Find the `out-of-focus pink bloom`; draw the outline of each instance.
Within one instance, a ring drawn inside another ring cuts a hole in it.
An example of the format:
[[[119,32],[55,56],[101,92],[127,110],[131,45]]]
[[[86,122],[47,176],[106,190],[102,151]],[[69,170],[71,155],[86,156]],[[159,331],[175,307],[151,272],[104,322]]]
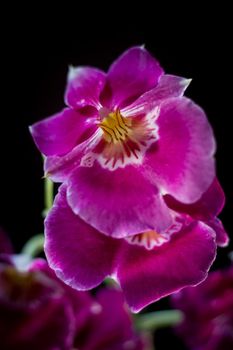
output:
[[[74,349],[85,350],[122,350],[129,349],[140,350],[144,349],[145,342],[134,332],[131,318],[127,309],[124,304],[123,297],[120,291],[103,289],[94,297],[86,292],[78,292],[62,283],[54,274],[43,259],[37,259],[29,262],[25,256],[12,256],[2,255],[0,267],[0,350],[68,350]]]
[[[50,278],[40,271],[30,271],[30,268],[25,271],[21,271],[15,266],[6,262],[5,256],[0,264],[0,339],[1,349],[6,350],[42,350],[49,350],[53,349],[66,350],[70,350],[72,343],[74,331],[74,315],[72,307],[63,289],[58,281]]]
[[[68,107],[59,113],[33,125],[30,129],[35,142],[42,153],[46,156],[45,171],[54,181],[66,182],[68,202],[75,214],[99,231],[108,235],[119,238],[155,229],[159,234],[174,224],[174,218],[164,201],[163,195],[170,195],[178,201],[188,204],[196,202],[212,183],[215,175],[214,157],[215,143],[211,128],[202,109],[183,95],[191,80],[165,74],[157,61],[142,47],[133,47],[121,55],[110,67],[107,73],[91,67],[71,68],[69,72],[65,100]]]
[[[225,270],[221,270],[210,273],[208,279],[196,288],[187,288],[172,296],[173,305],[184,313],[184,321],[177,329],[178,334],[183,338],[189,348],[195,350],[228,350],[233,349],[233,266]]]
[[[78,292],[61,282],[60,283],[72,305],[75,318],[73,349],[84,350],[125,350],[129,349],[136,350],[141,350],[146,349],[150,344],[150,340],[146,336],[137,334],[134,329],[132,318],[126,305],[124,299],[122,292],[118,290],[105,287],[98,291],[94,296],[87,292]],[[47,262],[37,259],[33,265],[33,270],[38,270],[43,271],[50,277],[59,281],[52,270],[48,266]]]
[[[219,183],[215,179],[210,187],[197,203],[185,205],[168,196],[163,200],[176,219],[175,224],[165,231],[158,233],[154,230],[149,230],[136,235],[118,239],[104,235],[88,224],[72,211],[67,201],[67,189],[65,183],[61,186],[53,206],[45,222],[45,250],[49,264],[55,271],[58,277],[74,288],[80,290],[85,290],[93,288],[100,284],[106,276],[111,276],[120,283],[129,305],[133,311],[137,312],[147,305],[186,286],[195,285],[204,280],[215,257],[217,245],[223,246],[228,243],[228,237],[221,224],[216,218],[224,203],[224,195]]]

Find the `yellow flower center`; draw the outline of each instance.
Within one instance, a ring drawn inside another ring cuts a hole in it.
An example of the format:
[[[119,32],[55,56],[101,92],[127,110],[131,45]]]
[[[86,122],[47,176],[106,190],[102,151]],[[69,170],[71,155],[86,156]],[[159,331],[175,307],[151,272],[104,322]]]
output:
[[[103,136],[105,140],[109,143],[113,143],[115,144],[119,142],[120,141],[125,141],[129,135],[131,130],[130,128],[131,122],[129,118],[125,118],[120,114],[120,110],[115,112],[109,113],[108,116],[103,119],[99,125],[102,130],[103,130]]]

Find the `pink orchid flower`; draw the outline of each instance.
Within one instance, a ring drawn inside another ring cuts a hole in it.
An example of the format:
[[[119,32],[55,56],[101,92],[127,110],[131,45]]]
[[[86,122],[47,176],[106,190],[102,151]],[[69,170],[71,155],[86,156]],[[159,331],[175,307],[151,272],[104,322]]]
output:
[[[67,200],[74,213],[97,230],[112,237],[120,238],[146,231],[154,230],[159,233],[174,225],[174,217],[164,201],[164,195],[169,195],[178,201],[187,204],[196,202],[209,187],[215,176],[215,164],[214,160],[215,144],[213,133],[203,110],[188,98],[182,96],[189,83],[189,79],[165,74],[158,61],[151,56],[144,47],[133,47],[121,55],[110,67],[107,73],[92,67],[70,68],[65,96],[66,108],[57,114],[36,123],[30,129],[35,142],[42,153],[46,156],[45,173],[55,181],[67,183]]]

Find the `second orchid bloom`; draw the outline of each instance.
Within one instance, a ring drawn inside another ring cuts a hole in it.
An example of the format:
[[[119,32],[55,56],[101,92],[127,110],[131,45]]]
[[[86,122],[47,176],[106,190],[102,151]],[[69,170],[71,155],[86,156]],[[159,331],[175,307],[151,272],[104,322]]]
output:
[[[53,207],[46,220],[46,237],[45,250],[50,265],[61,279],[78,290],[90,289],[101,283],[106,276],[111,276],[119,282],[133,311],[138,311],[150,303],[183,287],[197,284],[204,280],[215,257],[217,244],[223,246],[227,244],[228,238],[220,221],[216,218],[224,203],[224,195],[215,177],[214,153],[215,143],[212,130],[202,109],[182,94],[191,80],[165,74],[157,61],[142,47],[132,47],[114,62],[107,73],[91,67],[70,68],[65,98],[68,107],[59,113],[31,126],[31,133],[40,151],[46,156],[45,173],[55,181],[63,183],[58,194]]]

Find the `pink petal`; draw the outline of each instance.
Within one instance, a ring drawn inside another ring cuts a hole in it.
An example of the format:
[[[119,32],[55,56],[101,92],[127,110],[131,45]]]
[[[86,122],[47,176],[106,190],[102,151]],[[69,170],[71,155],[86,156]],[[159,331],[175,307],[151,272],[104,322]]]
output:
[[[99,97],[105,83],[105,73],[95,68],[89,67],[79,67],[75,68],[71,67],[68,75],[68,79],[67,86],[65,94],[65,102],[70,106],[74,108],[82,108],[88,106],[94,107],[98,109],[100,105],[99,102]]]
[[[76,146],[68,153],[62,156],[51,156],[47,157],[44,164],[44,168],[45,174],[49,176],[54,182],[63,182],[67,180],[70,175],[80,164],[81,160],[83,156],[94,148],[99,142],[101,138],[101,135],[98,130],[90,137],[85,141],[81,143]]]
[[[188,99],[183,97],[168,99],[162,104],[160,114],[157,121],[158,126],[159,140],[146,154],[146,163],[153,169],[159,186],[163,194],[170,194],[178,200],[184,203],[191,203],[197,201],[208,188],[211,184],[215,175],[215,164],[213,156],[215,149],[215,142],[212,130],[202,109]]]
[[[222,223],[218,218],[215,218],[210,220],[206,223],[215,231],[216,235],[216,241],[217,245],[221,247],[225,247],[228,246],[229,242],[229,237]]]
[[[113,260],[119,241],[106,236],[98,232],[74,214],[68,205],[66,199],[66,187],[62,185],[56,198],[53,206],[45,222],[45,251],[50,267],[54,269],[57,276],[67,284],[76,289],[80,290],[84,290],[93,288],[100,284],[106,276],[112,273]]]
[[[225,196],[220,184],[215,178],[211,185],[207,190],[201,197],[199,200],[194,203],[190,204],[184,204],[176,200],[172,197],[168,195],[164,196],[165,201],[168,206],[175,211],[184,213],[188,214],[193,218],[197,220],[208,221],[206,220],[211,219],[218,215],[222,210],[225,203]]]
[[[87,118],[83,115],[71,109],[67,108],[62,111],[48,118],[43,120],[36,123],[30,127],[30,131],[37,146],[41,152],[47,156],[60,155],[64,154],[70,151],[76,144],[80,143],[84,139],[89,137],[93,133],[96,128],[93,118]]]
[[[194,219],[204,221],[208,225],[215,231],[216,235],[216,239],[217,245],[222,246],[222,247],[227,246],[229,242],[229,238],[220,220],[215,217],[222,211],[225,201],[225,196],[220,184],[215,178],[211,185],[205,193],[201,197],[199,200],[192,204],[184,204],[176,200],[172,197],[168,195],[164,196],[164,199],[166,203],[172,210],[190,215]]]
[[[176,200],[172,197],[168,195],[164,196],[164,199],[167,205],[174,211],[190,215],[193,219],[198,220],[202,220],[215,231],[216,235],[216,239],[217,245],[222,246],[222,247],[227,246],[229,242],[229,238],[220,220],[215,217],[222,211],[225,201],[225,195],[216,177],[208,189],[201,197],[199,200],[192,204],[184,204]]]
[[[132,246],[126,243],[125,248],[118,257],[118,266],[117,277],[125,294],[127,302],[133,312],[138,312],[147,305],[187,286],[196,285],[201,282],[207,277],[207,273],[215,257],[216,251],[215,235],[212,229],[200,222],[196,223],[177,234],[167,243],[159,247],[149,251],[140,246]]]
[[[143,113],[147,113],[154,109],[156,106],[160,106],[164,99],[167,99],[173,97],[178,97],[183,96],[184,93],[191,81],[191,79],[187,79],[182,77],[170,75],[162,75],[157,86],[151,90],[146,92],[130,105],[125,107],[121,111],[124,116],[134,116]]]
[[[108,72],[107,77],[109,86],[112,93],[112,98],[111,107],[122,107],[128,103],[129,101],[138,98],[142,94],[156,86],[160,77],[164,73],[158,62],[142,47],[132,47],[121,55],[111,66]]]
[[[159,232],[167,228],[171,225],[172,221],[169,210],[157,190],[156,186],[151,178],[146,178],[143,173],[141,167],[128,166],[123,169],[119,168],[114,171],[110,171],[101,167],[96,161],[92,168],[80,167],[74,171],[68,181],[68,185],[67,200],[73,211],[83,219],[98,230],[108,235],[119,238],[149,230],[154,229]]]

